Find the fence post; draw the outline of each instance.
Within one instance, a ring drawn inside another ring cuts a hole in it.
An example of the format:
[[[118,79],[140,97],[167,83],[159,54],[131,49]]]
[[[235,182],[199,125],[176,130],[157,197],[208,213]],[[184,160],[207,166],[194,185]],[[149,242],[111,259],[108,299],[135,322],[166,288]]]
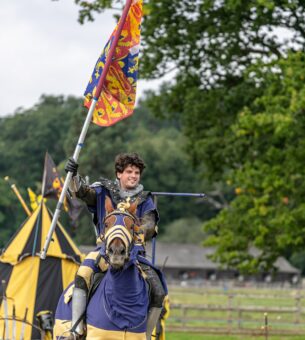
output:
[[[241,329],[242,329],[242,311],[239,307],[238,309],[238,328]]]
[[[298,289],[295,299],[295,304],[296,310],[295,319],[295,323],[298,324],[300,323],[301,313],[301,296],[299,291]]]
[[[265,340],[268,340],[269,330],[268,318],[268,314],[266,313],[264,313],[264,328]]]
[[[187,311],[187,307],[183,306],[182,307],[182,325],[184,329],[186,326],[186,321]]]
[[[232,313],[233,303],[233,299],[234,295],[230,293],[228,295],[228,314],[227,318],[228,328],[228,332],[231,332],[232,326]]]

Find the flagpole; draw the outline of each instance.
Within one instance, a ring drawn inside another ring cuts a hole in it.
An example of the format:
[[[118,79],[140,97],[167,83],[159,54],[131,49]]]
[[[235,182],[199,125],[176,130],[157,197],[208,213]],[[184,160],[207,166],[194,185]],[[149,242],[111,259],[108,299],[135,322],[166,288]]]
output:
[[[132,0],[127,0],[115,35],[111,47],[107,56],[106,62],[101,76],[98,83],[95,94],[93,99],[85,121],[77,144],[73,155],[73,159],[77,162],[79,155],[81,150],[84,145],[84,141],[91,121],[93,113],[99,97],[103,88],[107,73],[109,68],[122,30],[129,10],[132,2]],[[45,259],[48,248],[52,238],[53,233],[57,224],[66,194],[70,182],[72,178],[72,172],[68,172],[66,177],[60,197],[58,202],[56,208],[49,231],[43,248],[39,258]]]

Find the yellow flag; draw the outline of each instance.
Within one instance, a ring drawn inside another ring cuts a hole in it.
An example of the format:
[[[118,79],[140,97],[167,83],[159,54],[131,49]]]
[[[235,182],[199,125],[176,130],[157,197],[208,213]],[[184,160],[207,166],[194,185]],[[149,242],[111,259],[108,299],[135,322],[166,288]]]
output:
[[[31,188],[27,188],[28,193],[30,201],[30,205],[33,211],[35,211],[37,208],[38,207],[37,196],[32,190]]]
[[[41,202],[42,196],[40,195],[37,196],[32,190],[31,188],[27,188],[30,201],[30,205],[33,211],[35,211],[40,203]],[[45,200],[46,202],[46,199]]]

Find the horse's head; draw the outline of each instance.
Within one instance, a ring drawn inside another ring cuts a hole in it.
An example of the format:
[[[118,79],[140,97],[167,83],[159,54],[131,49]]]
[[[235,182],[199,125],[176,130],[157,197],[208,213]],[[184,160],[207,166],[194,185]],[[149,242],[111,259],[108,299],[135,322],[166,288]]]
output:
[[[106,211],[106,215],[104,220],[105,230],[104,237],[106,250],[106,254],[109,260],[109,264],[115,269],[121,269],[129,258],[129,253],[133,244],[135,229],[139,224],[136,215],[137,203],[130,204],[129,201],[119,203],[116,209],[113,208],[111,201],[107,196],[105,205]]]

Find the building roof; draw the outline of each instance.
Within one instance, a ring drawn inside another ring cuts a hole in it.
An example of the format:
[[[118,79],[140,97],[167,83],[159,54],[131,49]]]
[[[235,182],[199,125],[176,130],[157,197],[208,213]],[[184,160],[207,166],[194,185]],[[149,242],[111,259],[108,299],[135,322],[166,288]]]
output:
[[[166,267],[169,268],[177,267],[182,269],[185,268],[212,270],[219,269],[219,265],[208,258],[208,256],[214,254],[215,248],[211,247],[205,247],[197,245],[189,244],[168,243],[156,242],[156,265],[162,267],[166,259]],[[275,261],[274,265],[278,270],[280,272],[295,274],[299,274],[300,270],[294,267],[283,257],[280,257]],[[253,256],[257,256],[260,252],[255,248],[251,248],[250,252]],[[146,249],[149,257],[151,253],[151,244],[147,244]]]
[[[165,265],[167,269],[171,268],[190,269],[215,270],[220,269],[220,265],[209,259],[208,256],[214,253],[215,248],[211,247],[206,247],[190,244],[166,243],[156,241],[156,258],[155,262],[157,266],[161,268]],[[280,273],[300,274],[300,270],[294,267],[283,257],[279,257],[274,264]],[[151,260],[152,248],[151,243],[147,243],[146,248],[147,254],[147,258]],[[81,246],[80,248],[82,252],[88,252],[93,250],[93,247]],[[258,255],[259,251],[255,248],[251,248],[250,253],[254,256]]]

